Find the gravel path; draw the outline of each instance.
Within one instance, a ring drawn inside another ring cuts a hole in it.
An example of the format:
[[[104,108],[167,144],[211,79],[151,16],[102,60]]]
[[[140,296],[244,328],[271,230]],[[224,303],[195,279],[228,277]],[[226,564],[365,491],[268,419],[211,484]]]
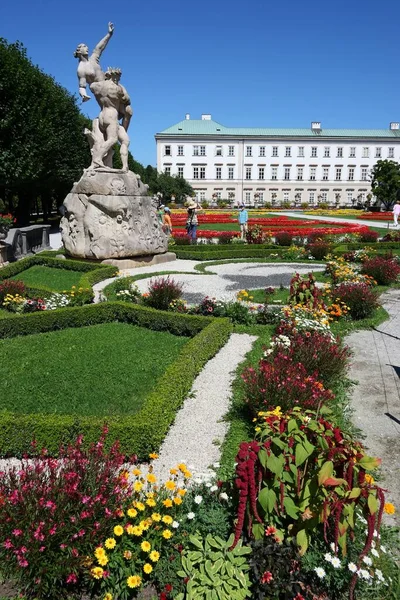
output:
[[[229,425],[222,420],[229,408],[231,395],[231,386],[234,379],[237,366],[244,360],[245,356],[251,349],[253,342],[258,338],[245,334],[232,334],[226,345],[206,365],[194,382],[191,392],[183,406],[178,412],[174,423],[170,429],[161,447],[158,460],[154,463],[156,473],[161,480],[167,480],[170,469],[180,462],[185,462],[195,476],[204,475],[209,467],[220,459],[220,445],[223,441]]]

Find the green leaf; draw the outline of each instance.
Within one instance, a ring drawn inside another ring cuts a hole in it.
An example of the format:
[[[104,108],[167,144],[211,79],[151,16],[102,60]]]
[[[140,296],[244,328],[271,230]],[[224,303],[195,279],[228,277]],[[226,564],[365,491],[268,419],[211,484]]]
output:
[[[294,502],[290,497],[286,496],[283,502],[286,513],[292,518],[296,520],[297,520],[299,511],[298,507],[296,506]]]
[[[358,462],[359,465],[366,470],[370,471],[376,469],[381,463],[381,459],[379,458],[370,457],[366,455],[364,455]]]
[[[292,431],[300,429],[298,427],[297,421],[294,419],[290,419],[288,422],[288,433],[290,434]]]
[[[327,479],[333,475],[333,462],[331,461],[326,461],[321,468],[318,474],[318,483],[319,485],[323,485],[326,479]]]
[[[295,451],[295,463],[297,467],[301,466],[307,459],[309,455],[303,444],[304,443],[299,442],[296,444]]]
[[[349,495],[348,496],[349,499],[355,499],[359,497],[361,492],[361,489],[357,487],[354,487],[351,491]]]
[[[273,489],[268,488],[264,487],[259,494],[258,500],[260,504],[266,513],[271,513],[274,509],[277,499],[276,495]]]
[[[265,529],[263,525],[258,523],[254,523],[252,527],[252,531],[255,539],[258,540],[263,539],[265,534]],[[228,556],[228,558],[230,554],[229,552]]]
[[[374,493],[371,492],[368,496],[368,507],[371,514],[375,514],[377,512],[378,508],[378,502],[376,497]]]
[[[304,555],[308,547],[309,543],[307,532],[303,529],[298,532],[296,537],[296,541],[299,547],[299,552],[301,556]]]
[[[266,450],[263,448],[259,451],[258,456],[258,457],[262,466],[265,468],[266,467],[268,455]]]
[[[203,546],[201,542],[196,536],[192,535],[189,538],[191,543],[198,548],[198,549],[203,550]]]
[[[278,457],[276,456],[271,452],[270,456],[267,459],[267,468],[273,473],[279,476],[282,473],[284,464],[284,459],[282,455]]]

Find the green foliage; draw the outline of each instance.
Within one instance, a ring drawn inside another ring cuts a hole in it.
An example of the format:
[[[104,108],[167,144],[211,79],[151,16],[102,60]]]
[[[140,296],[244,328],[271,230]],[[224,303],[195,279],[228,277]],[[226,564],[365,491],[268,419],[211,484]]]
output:
[[[226,541],[219,537],[214,537],[209,534],[205,539],[198,535],[189,537],[190,544],[193,550],[184,550],[181,555],[182,570],[178,571],[178,575],[184,578],[189,578],[186,594],[179,594],[175,600],[202,600],[206,598],[213,600],[243,600],[247,597],[251,597],[250,589],[251,585],[248,573],[249,567],[246,556],[251,553],[251,548],[238,543],[234,549],[230,550],[233,540],[233,535]]]
[[[400,190],[400,164],[393,160],[378,160],[372,169],[371,174],[372,178],[371,183],[371,189],[374,194],[380,203],[384,205],[385,210],[389,210],[397,199],[399,198]]]
[[[56,455],[61,442],[72,442],[78,433],[84,433],[87,443],[96,440],[99,428],[106,420],[109,426],[110,439],[120,439],[122,451],[127,455],[136,454],[142,458],[159,447],[177,411],[190,391],[193,381],[205,364],[226,342],[233,328],[227,319],[209,319],[197,316],[157,311],[150,308],[121,302],[107,303],[22,315],[0,320],[0,337],[11,337],[74,327],[118,321],[135,324],[159,331],[168,331],[174,334],[194,337],[184,347],[178,359],[168,367],[158,383],[157,389],[150,393],[140,411],[133,416],[79,417],[72,415],[45,415],[41,414],[25,415],[4,412],[0,421],[0,455],[20,456],[25,452],[29,452],[29,441],[35,438],[40,446],[48,447],[50,453]]]
[[[49,211],[54,197],[60,202],[90,162],[90,150],[82,132],[88,120],[80,113],[75,97],[32,63],[28,57],[25,49],[20,42],[10,43],[0,38],[0,87],[2,100],[0,107],[0,195],[9,210],[16,211],[19,224],[29,221],[29,210],[33,200],[40,196],[45,216]]]
[[[42,265],[34,265],[13,276],[12,279],[22,281],[29,287],[50,289],[54,291],[61,292],[79,284],[81,276],[81,272],[62,269],[58,269]]]
[[[272,259],[282,257],[282,259],[285,255],[283,250],[273,246],[244,245],[232,245],[230,244],[225,247],[220,245],[202,245],[186,247],[187,246],[174,246],[174,251],[179,259],[197,260],[201,261],[242,258],[265,258],[269,257]]]

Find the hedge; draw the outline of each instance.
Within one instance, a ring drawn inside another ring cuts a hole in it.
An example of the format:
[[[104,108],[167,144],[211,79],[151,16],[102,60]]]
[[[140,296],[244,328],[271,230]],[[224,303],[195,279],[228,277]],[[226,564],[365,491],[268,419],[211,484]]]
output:
[[[77,271],[83,273],[78,283],[77,287],[90,288],[95,284],[106,279],[116,276],[118,272],[118,267],[110,265],[99,264],[99,263],[94,264],[87,262],[72,260],[67,260],[54,258],[40,254],[34,256],[25,258],[10,264],[0,270],[0,282],[26,270],[34,265],[42,265],[54,268]],[[42,286],[38,287],[28,287],[28,294],[33,295],[41,295],[45,296],[55,292],[52,289]]]
[[[229,320],[166,313],[145,307],[125,305],[121,303],[109,303],[101,305],[79,307],[46,313],[35,313],[26,317],[9,319],[9,336],[21,333],[23,323],[31,323],[30,333],[49,330],[52,326],[46,315],[53,314],[52,324],[58,323],[58,328],[85,325],[112,320],[120,320],[159,330],[168,329],[171,333],[194,336],[185,346],[175,362],[168,367],[138,413],[127,416],[123,415],[108,417],[81,417],[74,415],[62,415],[1,413],[0,424],[0,455],[20,457],[24,454],[30,454],[30,442],[35,439],[39,448],[46,447],[51,455],[56,457],[60,444],[74,443],[78,434],[83,434],[87,444],[97,441],[101,427],[107,422],[109,429],[109,444],[118,439],[121,444],[121,449],[126,456],[136,455],[141,459],[146,459],[149,452],[158,449],[175,417],[176,412],[182,404],[190,391],[194,379],[206,364],[227,341],[232,331],[232,326]],[[12,327],[15,321],[19,322],[19,327]]]
[[[208,251],[208,247],[205,245],[199,250],[195,250],[195,247],[192,248],[188,247],[176,248],[175,251],[177,258],[182,259],[197,260],[201,261],[242,258],[266,258],[272,254],[277,254],[280,256],[284,256],[286,250],[279,247],[267,248],[260,248],[255,245],[231,246],[217,246],[217,250]]]
[[[371,247],[375,251],[379,253],[384,253],[391,250],[396,250],[400,253],[400,242],[375,242],[371,244],[367,242],[355,242],[351,243],[343,244],[337,246],[333,249],[334,254],[342,254],[351,251],[365,248],[366,247]]]

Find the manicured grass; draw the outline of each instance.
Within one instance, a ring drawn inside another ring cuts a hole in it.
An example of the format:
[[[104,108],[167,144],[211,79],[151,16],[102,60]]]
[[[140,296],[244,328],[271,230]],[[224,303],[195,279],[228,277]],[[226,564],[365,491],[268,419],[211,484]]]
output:
[[[83,416],[92,415],[123,416],[137,412],[150,392],[155,388],[158,379],[175,359],[189,339],[164,332],[158,332],[123,323],[109,323],[105,324],[8,339],[0,341],[0,396],[2,400],[2,409],[17,413],[75,414]]]
[[[82,272],[56,268],[40,265],[35,265],[9,278],[11,279],[23,281],[27,286],[36,287],[44,287],[55,291],[56,292],[61,292],[65,290],[69,291],[73,286],[77,286],[82,276]]]

